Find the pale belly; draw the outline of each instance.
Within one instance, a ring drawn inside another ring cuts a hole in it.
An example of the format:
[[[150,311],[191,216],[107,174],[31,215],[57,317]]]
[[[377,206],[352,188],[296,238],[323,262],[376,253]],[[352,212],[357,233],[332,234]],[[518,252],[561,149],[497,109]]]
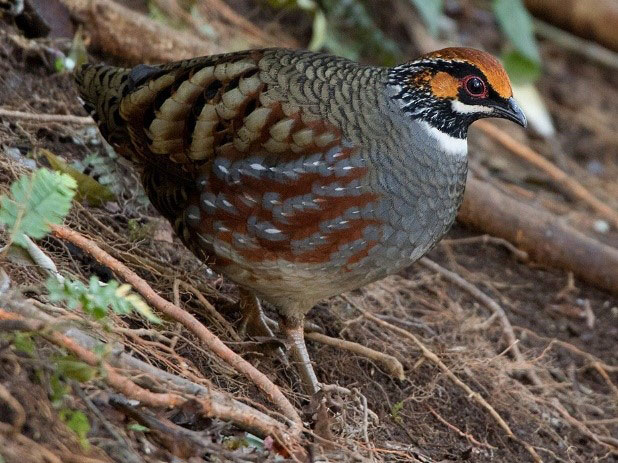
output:
[[[231,280],[254,291],[258,297],[273,304],[282,310],[305,313],[321,300],[358,288],[397,272],[413,263],[430,250],[433,246],[450,228],[455,216],[454,212],[447,218],[436,220],[429,220],[409,230],[395,229],[391,223],[376,227],[378,232],[372,231],[377,242],[366,253],[363,257],[351,263],[344,258],[354,254],[355,250],[334,253],[328,261],[317,263],[302,263],[281,259],[276,259],[257,262],[248,261],[236,253],[228,246],[224,249],[217,247],[219,252],[231,262],[217,269]],[[394,218],[395,225],[402,227],[406,222]]]

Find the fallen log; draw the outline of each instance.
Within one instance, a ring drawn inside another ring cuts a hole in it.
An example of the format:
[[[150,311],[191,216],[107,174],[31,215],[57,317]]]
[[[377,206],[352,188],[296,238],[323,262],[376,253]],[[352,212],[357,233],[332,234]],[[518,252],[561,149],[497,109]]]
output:
[[[172,19],[184,22],[187,26],[186,30],[175,29],[161,22],[155,21],[139,13],[111,0],[59,0],[66,6],[73,18],[82,23],[91,45],[109,55],[118,57],[130,64],[164,62],[205,55],[228,52],[242,44],[243,48],[255,48],[272,46],[293,47],[298,44],[286,34],[281,33],[276,36],[268,33],[237,14],[228,6],[220,0],[198,3],[199,12],[207,19],[212,32],[205,32],[201,24],[189,13],[183,10],[174,0],[157,0],[156,5]]]
[[[585,203],[610,222],[613,226],[618,228],[618,212],[597,198],[578,181],[567,173],[559,168],[529,147],[519,142],[514,138],[494,125],[486,121],[478,121],[474,126],[482,131],[483,133],[509,150],[509,151],[549,176],[554,183],[573,199],[581,201]]]
[[[528,253],[533,260],[541,264],[570,271],[581,280],[618,295],[618,250],[587,236],[564,223],[562,219],[548,212],[533,207],[508,196],[489,184],[474,178],[468,178],[463,204],[457,218],[461,223],[509,241]]]
[[[526,0],[525,4],[532,14],[554,25],[569,31],[581,37],[592,39],[598,43],[613,50],[618,51],[618,6],[617,0]]]
[[[174,29],[162,23],[154,21],[144,15],[109,0],[60,0],[69,9],[71,16],[82,23],[92,46],[111,56],[121,57],[125,61],[132,64],[143,63],[154,63],[170,61],[210,54],[222,53],[226,49],[212,41],[203,40],[192,34]]]

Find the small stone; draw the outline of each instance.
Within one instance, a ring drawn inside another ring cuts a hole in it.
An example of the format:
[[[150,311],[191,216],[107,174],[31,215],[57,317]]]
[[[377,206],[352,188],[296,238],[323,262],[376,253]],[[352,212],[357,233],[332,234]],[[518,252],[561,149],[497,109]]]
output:
[[[587,169],[591,174],[599,176],[603,174],[605,168],[603,164],[597,160],[591,160],[591,161],[587,163],[586,167]]]
[[[599,219],[594,222],[593,227],[596,232],[604,234],[608,233],[610,229],[610,226],[607,221]]]
[[[4,153],[10,158],[18,162],[28,169],[32,170],[36,168],[36,162],[32,159],[25,157],[18,148],[14,147],[5,148]]]

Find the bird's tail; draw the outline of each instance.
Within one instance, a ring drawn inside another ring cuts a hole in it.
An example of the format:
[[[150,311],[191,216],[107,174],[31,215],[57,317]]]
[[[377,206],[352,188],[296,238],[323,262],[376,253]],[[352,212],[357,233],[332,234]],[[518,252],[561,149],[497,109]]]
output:
[[[128,139],[127,127],[120,115],[120,101],[130,90],[130,69],[121,68],[105,65],[84,64],[75,71],[75,79],[85,108],[97,123],[102,134],[112,145],[120,144]]]

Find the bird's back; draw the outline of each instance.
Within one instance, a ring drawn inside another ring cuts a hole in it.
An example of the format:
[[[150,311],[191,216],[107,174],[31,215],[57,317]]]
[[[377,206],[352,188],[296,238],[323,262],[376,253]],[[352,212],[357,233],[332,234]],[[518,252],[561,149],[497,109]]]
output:
[[[269,127],[284,119],[302,114],[306,122],[315,125],[321,120],[354,137],[374,122],[361,119],[375,103],[376,87],[382,85],[386,74],[380,69],[363,66],[343,58],[303,51],[280,49],[264,49],[195,58],[162,65],[140,65],[130,69],[101,65],[84,65],[76,71],[76,81],[86,107],[96,120],[104,137],[114,146],[128,148],[132,157],[136,154],[149,161],[148,156],[160,163],[166,157],[179,164],[193,164],[213,158],[216,148],[231,140],[241,147],[243,119],[252,114],[252,120]],[[366,107],[360,108],[354,102],[363,101]]]

